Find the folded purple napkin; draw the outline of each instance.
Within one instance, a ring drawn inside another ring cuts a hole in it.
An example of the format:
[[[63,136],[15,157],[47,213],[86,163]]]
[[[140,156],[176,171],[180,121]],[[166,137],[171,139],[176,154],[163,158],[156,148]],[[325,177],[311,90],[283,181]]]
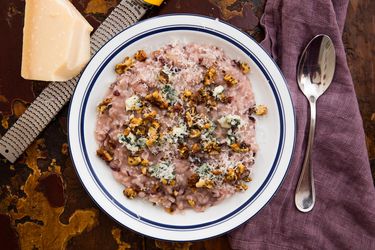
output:
[[[371,176],[365,142],[363,127],[351,76],[347,64],[342,38],[343,28],[347,10],[348,0],[268,0],[261,22],[265,28],[266,36],[262,43],[279,65],[287,80],[295,108],[297,123],[297,136],[292,163],[283,184],[267,206],[260,211],[253,219],[229,234],[229,239],[233,249],[375,249],[375,191]],[[297,63],[301,52],[311,38],[320,33],[328,34],[333,40],[337,55],[337,64],[333,83],[324,95],[317,101],[317,124],[312,159],[316,191],[316,203],[312,212],[304,214],[298,211],[294,204],[294,194],[304,158],[309,121],[309,111],[307,101],[298,87],[296,80]]]

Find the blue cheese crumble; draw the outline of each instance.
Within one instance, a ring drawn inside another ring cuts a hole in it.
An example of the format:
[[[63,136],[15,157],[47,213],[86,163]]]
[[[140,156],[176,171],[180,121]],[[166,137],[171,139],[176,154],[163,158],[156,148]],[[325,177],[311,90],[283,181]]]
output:
[[[177,91],[169,84],[165,84],[162,88],[161,90],[162,96],[168,103],[170,105],[171,105],[175,104],[178,100],[179,99],[178,96]]]
[[[219,120],[218,118],[218,122],[222,128],[239,128],[243,126],[244,124],[244,123],[238,115],[234,115],[228,114],[230,115],[222,116]]]
[[[162,161],[158,163],[149,167],[148,170],[151,175],[152,176],[161,180],[163,179],[168,180],[173,180],[175,177],[175,168],[174,164],[166,161]]]
[[[140,99],[136,94],[125,100],[126,111],[134,110],[138,110],[142,108],[142,103]]]
[[[180,139],[184,139],[184,137],[188,135],[187,126],[183,123],[181,123],[177,126],[175,126],[172,128],[171,135],[172,138],[171,138],[175,143]]]
[[[195,171],[201,179],[213,179],[214,177],[214,175],[212,173],[213,167],[210,165],[206,163],[203,163],[203,164],[196,168]]]
[[[141,148],[145,147],[146,143],[146,139],[144,138],[138,138],[132,133],[128,133],[130,134],[126,136],[123,134],[118,135],[118,141],[130,151],[133,153],[134,153],[138,152]]]

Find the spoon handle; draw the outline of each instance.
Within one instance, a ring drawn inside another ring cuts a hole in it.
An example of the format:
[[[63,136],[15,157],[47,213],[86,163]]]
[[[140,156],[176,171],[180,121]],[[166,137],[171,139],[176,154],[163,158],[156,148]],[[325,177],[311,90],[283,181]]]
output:
[[[306,152],[304,161],[300,177],[297,186],[295,196],[295,204],[298,210],[302,212],[307,212],[311,211],[315,203],[315,190],[314,183],[312,166],[311,161],[311,155],[314,139],[316,120],[316,98],[311,96],[309,99],[310,113],[310,123],[309,134]]]

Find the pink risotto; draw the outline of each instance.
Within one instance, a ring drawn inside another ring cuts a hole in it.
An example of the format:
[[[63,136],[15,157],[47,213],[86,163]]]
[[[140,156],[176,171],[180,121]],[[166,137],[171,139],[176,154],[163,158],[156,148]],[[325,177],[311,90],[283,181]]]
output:
[[[214,46],[189,43],[181,45],[169,44],[155,51],[138,51],[134,56],[126,57],[122,63],[116,65],[115,70],[118,75],[117,82],[111,85],[108,94],[98,106],[98,113],[96,129],[96,136],[99,146],[97,153],[110,167],[116,180],[124,185],[124,195],[131,199],[140,197],[162,207],[169,212],[192,208],[197,211],[201,211],[236,193],[247,190],[257,149],[255,138],[255,115],[265,114],[267,110],[263,105],[256,106],[248,76],[250,69],[247,63],[234,60],[226,56],[222,49]]]

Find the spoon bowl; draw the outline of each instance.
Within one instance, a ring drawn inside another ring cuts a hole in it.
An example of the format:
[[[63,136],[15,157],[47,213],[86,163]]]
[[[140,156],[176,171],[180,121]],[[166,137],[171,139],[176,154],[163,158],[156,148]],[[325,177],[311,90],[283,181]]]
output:
[[[317,98],[323,94],[331,84],[334,75],[335,69],[335,49],[332,41],[329,36],[320,34],[314,37],[308,44],[304,50],[298,64],[297,79],[300,88],[306,97],[313,96]]]
[[[315,203],[315,191],[312,166],[310,159],[311,159],[312,149],[314,139],[316,120],[316,101],[328,88],[332,82],[335,70],[336,60],[336,55],[333,43],[329,36],[321,34],[314,37],[308,44],[302,53],[298,64],[297,73],[297,81],[301,90],[309,101],[310,111],[310,126],[307,147],[304,161],[300,177],[297,186],[295,196],[295,204],[298,210],[302,212],[307,212],[311,211]]]

